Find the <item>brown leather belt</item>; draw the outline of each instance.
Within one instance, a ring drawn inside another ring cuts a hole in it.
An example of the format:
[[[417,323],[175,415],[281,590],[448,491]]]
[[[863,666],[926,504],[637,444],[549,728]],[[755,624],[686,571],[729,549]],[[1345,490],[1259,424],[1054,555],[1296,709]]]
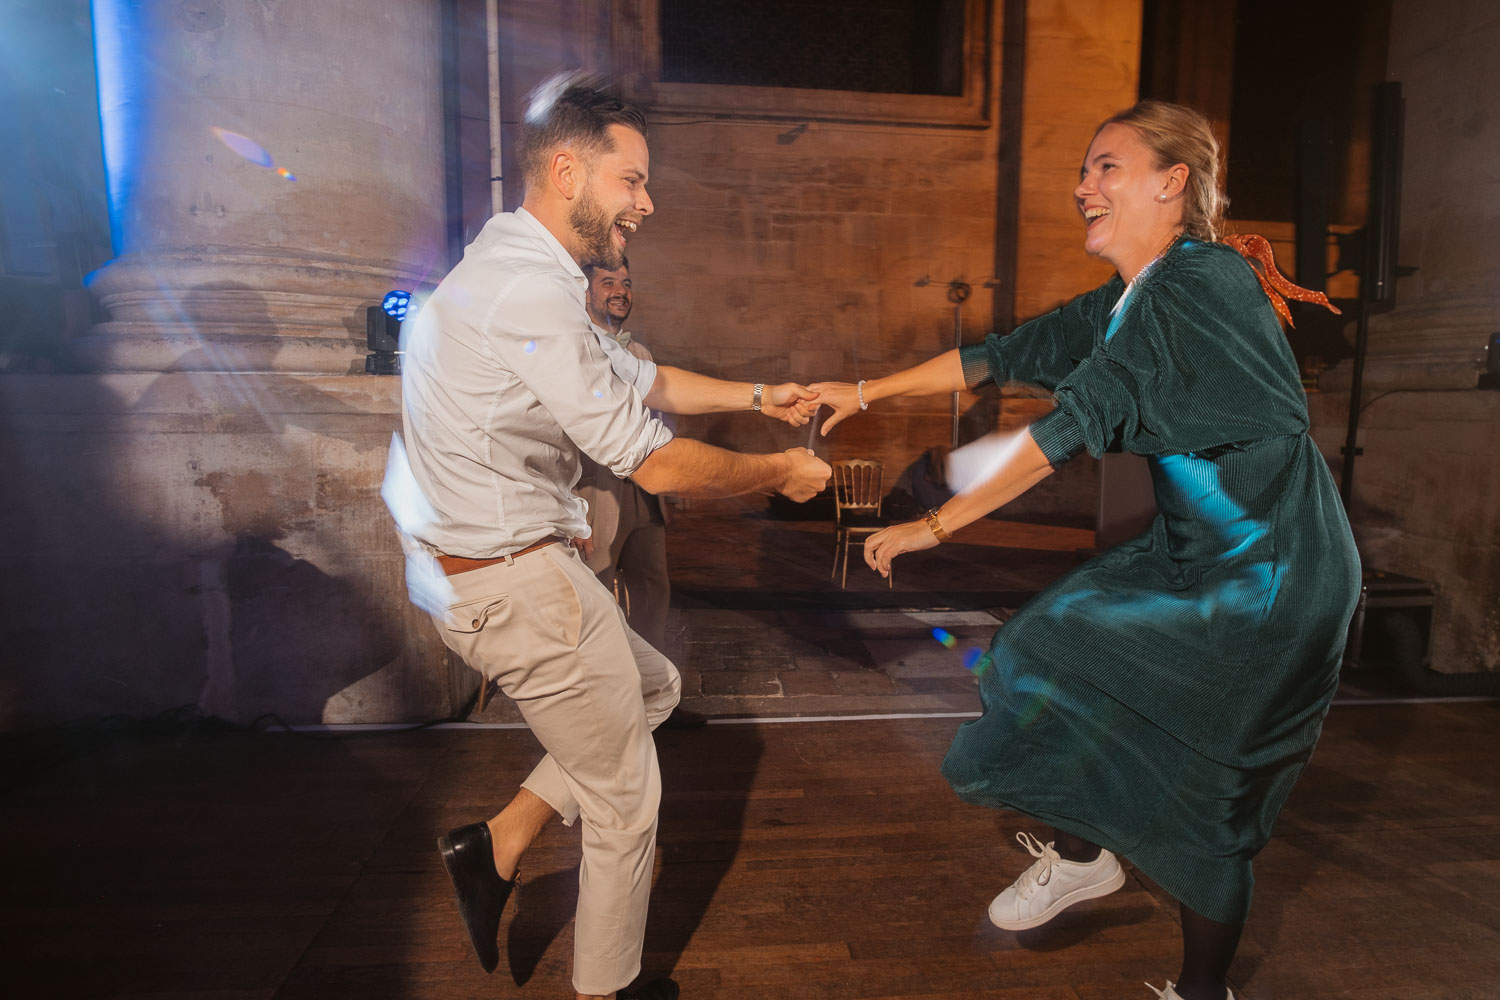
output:
[[[566,539],[557,534],[543,539],[518,551],[499,557],[479,559],[448,555],[439,553],[436,558],[446,575],[452,576],[461,573],[486,567],[525,555],[555,543],[566,543]]]

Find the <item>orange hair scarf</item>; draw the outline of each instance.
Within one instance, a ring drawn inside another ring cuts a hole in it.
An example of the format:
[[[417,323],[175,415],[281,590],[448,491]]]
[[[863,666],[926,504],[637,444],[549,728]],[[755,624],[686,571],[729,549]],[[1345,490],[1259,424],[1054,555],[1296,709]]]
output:
[[[1236,234],[1224,238],[1222,242],[1239,252],[1250,264],[1270,303],[1280,319],[1289,327],[1294,326],[1290,311],[1285,301],[1287,297],[1324,306],[1335,314],[1341,314],[1340,310],[1333,305],[1324,293],[1311,291],[1294,284],[1277,269],[1271,244],[1263,237],[1253,234],[1240,235]]]

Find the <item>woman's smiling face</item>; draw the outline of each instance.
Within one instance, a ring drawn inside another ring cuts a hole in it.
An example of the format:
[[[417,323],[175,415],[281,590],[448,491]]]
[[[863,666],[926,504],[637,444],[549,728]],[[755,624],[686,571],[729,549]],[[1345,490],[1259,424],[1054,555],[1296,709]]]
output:
[[[1085,251],[1109,261],[1128,280],[1169,242],[1182,223],[1181,197],[1187,168],[1177,164],[1162,171],[1155,166],[1155,157],[1133,128],[1113,122],[1099,131],[1087,151],[1074,194],[1077,207],[1085,222]]]

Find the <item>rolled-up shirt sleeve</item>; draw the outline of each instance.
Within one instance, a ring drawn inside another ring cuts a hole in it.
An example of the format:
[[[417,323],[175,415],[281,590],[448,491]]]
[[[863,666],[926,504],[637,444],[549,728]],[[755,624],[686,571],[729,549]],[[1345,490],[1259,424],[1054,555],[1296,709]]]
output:
[[[622,479],[632,474],[651,452],[671,441],[673,433],[647,409],[637,384],[642,378],[655,379],[655,366],[635,369],[630,380],[617,375],[591,327],[574,288],[569,287],[566,276],[541,280],[517,281],[498,299],[486,320],[486,341],[497,352],[499,361],[518,377],[581,451]],[[504,322],[496,321],[504,309]]]
[[[633,385],[642,398],[649,394],[657,373],[657,367],[654,361],[639,356],[596,328],[592,328],[610,366],[617,376]]]

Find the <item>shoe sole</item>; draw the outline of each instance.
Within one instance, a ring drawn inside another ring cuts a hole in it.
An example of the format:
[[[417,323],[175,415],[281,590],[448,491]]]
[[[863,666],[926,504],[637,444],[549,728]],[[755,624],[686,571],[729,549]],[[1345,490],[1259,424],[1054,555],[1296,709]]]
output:
[[[1117,864],[1115,874],[1106,882],[1078,888],[1063,896],[1044,912],[1025,921],[1011,921],[999,919],[991,911],[987,911],[987,915],[992,924],[1001,929],[1015,931],[1030,929],[1049,922],[1065,909],[1079,902],[1108,895],[1116,891],[1124,885],[1126,878],[1123,867]]]

